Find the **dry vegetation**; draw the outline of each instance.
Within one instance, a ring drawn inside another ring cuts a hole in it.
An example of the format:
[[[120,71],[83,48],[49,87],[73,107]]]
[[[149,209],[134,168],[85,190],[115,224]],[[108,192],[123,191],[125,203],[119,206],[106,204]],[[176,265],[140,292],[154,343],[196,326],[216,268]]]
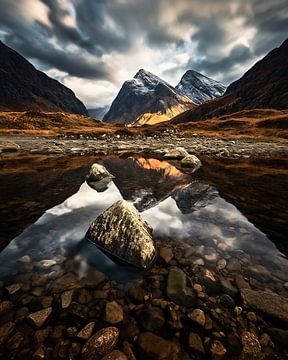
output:
[[[173,125],[169,122],[153,125],[144,125],[141,127],[129,127],[119,124],[110,125],[86,116],[65,113],[37,112],[33,111],[23,112],[0,112],[0,135],[7,135],[36,136],[78,135],[80,134],[94,136],[100,136],[104,134],[112,134],[129,137],[141,134],[145,136],[161,136],[167,131],[172,130],[181,136],[185,136],[189,137],[196,134],[214,137],[247,138],[262,140],[277,140],[286,141],[288,138],[288,110],[281,111],[270,109],[255,109],[253,110],[247,110],[203,121],[194,121],[187,123]]]

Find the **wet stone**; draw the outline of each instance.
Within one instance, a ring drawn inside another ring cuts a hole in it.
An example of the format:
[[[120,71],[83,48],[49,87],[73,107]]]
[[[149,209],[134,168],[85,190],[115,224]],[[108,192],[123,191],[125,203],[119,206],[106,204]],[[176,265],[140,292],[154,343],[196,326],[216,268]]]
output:
[[[117,350],[115,350],[105,356],[100,360],[128,360],[127,356],[122,352]]]
[[[241,289],[241,295],[244,305],[262,313],[270,317],[283,322],[288,323],[288,304],[287,299],[274,293],[267,292],[258,290],[257,291],[249,289]]]
[[[187,315],[189,319],[190,319],[199,325],[203,327],[205,326],[205,315],[203,311],[204,310],[198,309],[194,309],[192,312]]]
[[[167,263],[168,263],[172,260],[173,256],[173,252],[171,248],[165,247],[161,247],[159,253],[160,257]]]
[[[36,312],[29,315],[27,318],[32,324],[38,328],[42,327],[43,325],[50,315],[52,311],[52,309],[50,306],[49,308],[42,310]]]
[[[205,352],[205,350],[200,336],[196,333],[190,332],[189,334],[189,338],[188,343],[189,347],[194,350],[204,354]]]
[[[224,357],[227,351],[225,347],[223,345],[219,340],[214,340],[211,345],[210,347],[210,351],[212,355],[212,357],[218,359]]]
[[[90,322],[78,333],[77,337],[79,338],[87,341],[91,336],[92,335],[95,324],[95,322]]]
[[[165,317],[163,312],[160,308],[154,307],[153,307],[146,310],[141,313],[141,324],[145,330],[153,332],[157,332],[158,331],[162,328],[165,323]]]
[[[13,303],[10,301],[4,301],[0,302],[0,315],[4,314],[11,310],[13,307]]]
[[[105,321],[111,324],[115,324],[120,322],[123,321],[123,317],[124,317],[123,313],[123,309],[121,305],[120,305],[115,301],[111,301],[113,302],[109,302],[106,304],[105,317]]]
[[[188,307],[196,305],[196,295],[192,289],[189,285],[190,280],[182,270],[176,267],[170,269],[168,277],[167,288],[167,295],[171,300],[180,305],[186,306]]]
[[[251,332],[246,331],[242,333],[241,338],[242,344],[243,346],[242,355],[244,359],[254,359],[256,360],[258,355],[261,351],[261,346],[256,335],[255,334]]]
[[[83,347],[82,352],[82,360],[99,360],[107,354],[113,350],[117,343],[119,335],[118,329],[114,327],[108,327],[99,331],[87,341]]]
[[[11,322],[7,322],[9,323],[6,323],[1,326],[0,327],[0,345],[4,344],[7,339],[9,338],[13,331],[15,327],[15,323]]]
[[[9,294],[10,295],[12,295],[19,291],[21,288],[20,284],[14,284],[10,285],[5,287],[7,288],[5,288]]]
[[[48,327],[44,329],[42,329],[35,331],[34,335],[34,339],[37,344],[41,344],[44,343],[44,342],[48,336],[50,331],[50,328]]]
[[[19,348],[24,339],[24,334],[21,332],[17,332],[12,336],[6,344],[6,347],[10,350],[14,350]]]
[[[174,343],[154,334],[150,332],[141,333],[138,339],[138,347],[140,352],[143,359],[153,359],[158,360],[156,359],[162,360],[167,359],[173,354],[177,354],[180,350],[178,346]]]
[[[68,273],[64,275],[52,282],[50,287],[49,289],[51,293],[61,293],[64,291],[73,289],[80,288],[80,285],[77,276],[72,273]]]
[[[74,292],[74,290],[70,290],[63,292],[61,295],[61,305],[63,309],[65,309],[69,307],[72,301],[73,296]]]

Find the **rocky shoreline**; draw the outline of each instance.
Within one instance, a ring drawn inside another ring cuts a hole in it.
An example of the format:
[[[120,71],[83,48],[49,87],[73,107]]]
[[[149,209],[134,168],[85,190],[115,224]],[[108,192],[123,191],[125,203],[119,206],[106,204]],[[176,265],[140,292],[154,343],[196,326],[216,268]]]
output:
[[[287,299],[288,291],[288,276],[276,269],[272,272],[262,265],[260,256],[252,261],[251,256],[242,251],[226,251],[220,241],[216,251],[208,244],[201,244],[196,240],[191,244],[172,239],[156,239],[159,255],[152,267],[137,279],[126,283],[121,283],[94,269],[81,279],[75,271],[74,259],[61,256],[49,259],[37,254],[25,255],[18,259],[17,267],[1,269],[0,294],[0,356],[4,359],[116,359],[120,360],[151,359],[242,359],[287,359],[288,313]],[[5,272],[11,274],[5,278]]]
[[[288,155],[288,147],[287,143],[281,142],[265,142],[246,140],[219,139],[196,135],[190,138],[180,137],[173,134],[164,134],[161,136],[150,137],[141,135],[132,137],[121,135],[112,136],[104,134],[100,137],[94,138],[81,135],[77,138],[59,137],[60,138],[28,137],[0,137],[0,153],[24,153],[50,155],[99,155],[120,154],[128,152],[139,153],[144,152],[153,155],[162,155],[167,151],[174,149],[176,147],[184,147],[190,153],[199,156],[210,156],[216,158],[239,158],[262,157],[284,157]]]

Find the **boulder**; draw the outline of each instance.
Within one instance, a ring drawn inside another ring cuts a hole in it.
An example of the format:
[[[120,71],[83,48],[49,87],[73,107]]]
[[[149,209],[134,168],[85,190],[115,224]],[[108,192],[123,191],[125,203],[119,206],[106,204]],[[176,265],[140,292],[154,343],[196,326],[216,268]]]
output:
[[[189,156],[189,153],[182,147],[176,147],[175,149],[167,151],[165,155],[164,154],[164,158],[171,159],[182,159]]]
[[[146,268],[151,264],[154,259],[156,252],[152,237],[152,228],[141,216],[132,203],[124,200],[119,200],[95,219],[91,225],[86,235],[87,238],[106,254],[127,264],[140,268]]]
[[[194,172],[200,168],[202,164],[200,160],[194,155],[189,155],[185,157],[181,160],[181,166],[184,167],[190,168],[194,171],[191,172]]]
[[[86,342],[83,347],[82,352],[82,360],[96,360],[100,359],[113,350],[117,343],[119,336],[119,332],[117,328],[113,327],[107,327],[99,331]]]
[[[246,288],[241,289],[241,297],[244,305],[257,311],[269,317],[283,322],[288,324],[288,304],[287,300],[288,299],[274,293],[264,291],[254,290]]]
[[[189,307],[196,305],[196,296],[190,285],[188,284],[190,280],[182,270],[176,267],[172,267],[169,272],[168,276],[167,289],[167,295],[171,301],[173,301],[178,304]]]
[[[102,192],[106,190],[109,184],[114,176],[102,165],[96,163],[91,166],[90,171],[86,178],[86,181],[89,186],[95,190],[99,192]]]

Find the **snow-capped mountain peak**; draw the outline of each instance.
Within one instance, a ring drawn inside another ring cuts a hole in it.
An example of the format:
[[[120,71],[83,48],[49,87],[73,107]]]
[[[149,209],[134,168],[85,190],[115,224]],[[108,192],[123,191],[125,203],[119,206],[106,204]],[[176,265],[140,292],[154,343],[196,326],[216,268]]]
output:
[[[188,70],[183,76],[180,81],[176,88],[179,92],[186,96],[196,104],[201,104],[207,101],[223,95],[226,90],[226,86],[220,82],[206,76],[194,70]]]

